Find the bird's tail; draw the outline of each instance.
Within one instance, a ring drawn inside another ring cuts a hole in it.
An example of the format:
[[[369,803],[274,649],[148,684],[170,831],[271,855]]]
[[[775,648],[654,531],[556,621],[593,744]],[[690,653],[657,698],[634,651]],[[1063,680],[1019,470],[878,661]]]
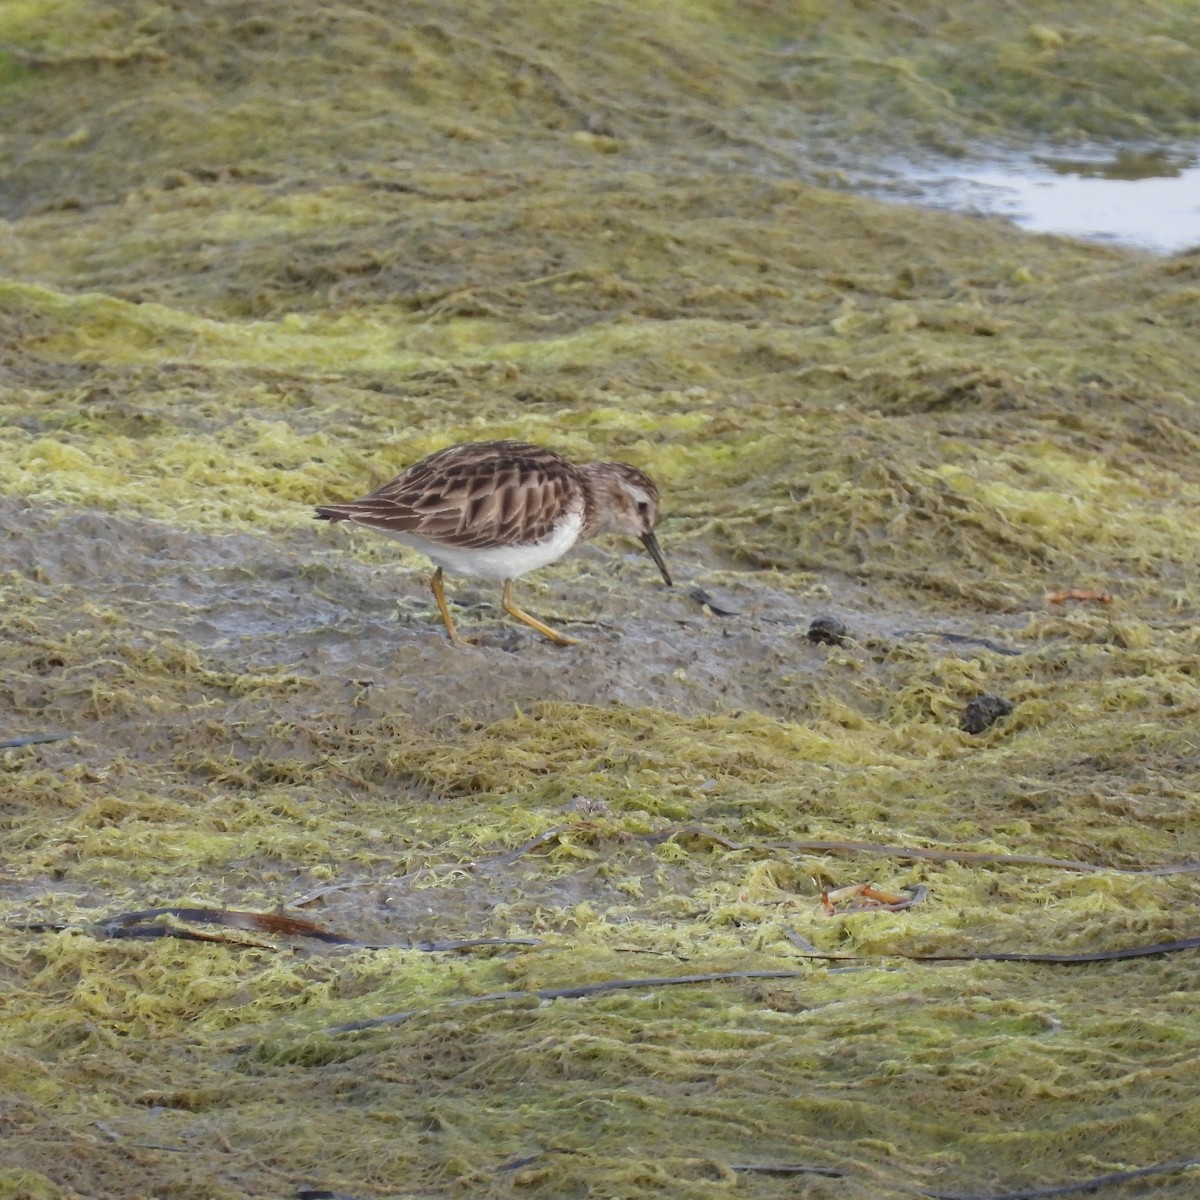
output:
[[[350,519],[353,514],[350,506],[335,505],[317,506],[314,515],[316,519],[329,521],[334,523]]]

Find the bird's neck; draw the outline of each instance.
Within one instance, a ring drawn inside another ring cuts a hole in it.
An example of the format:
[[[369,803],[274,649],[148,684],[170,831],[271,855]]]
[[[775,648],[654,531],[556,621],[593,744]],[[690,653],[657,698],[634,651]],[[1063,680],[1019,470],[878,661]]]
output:
[[[583,541],[603,533],[610,531],[609,518],[611,508],[606,502],[609,490],[612,484],[601,464],[587,464],[578,468],[578,476],[583,498],[583,522],[579,539]]]

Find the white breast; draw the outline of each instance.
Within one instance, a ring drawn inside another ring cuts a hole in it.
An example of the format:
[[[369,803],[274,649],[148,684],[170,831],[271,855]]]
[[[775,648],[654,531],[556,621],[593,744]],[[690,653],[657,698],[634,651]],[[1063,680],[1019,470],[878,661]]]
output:
[[[560,559],[578,540],[583,522],[582,511],[568,512],[548,537],[536,543],[475,548],[451,546],[408,533],[390,535],[404,544],[425,554],[433,563],[451,575],[497,580],[516,578]]]

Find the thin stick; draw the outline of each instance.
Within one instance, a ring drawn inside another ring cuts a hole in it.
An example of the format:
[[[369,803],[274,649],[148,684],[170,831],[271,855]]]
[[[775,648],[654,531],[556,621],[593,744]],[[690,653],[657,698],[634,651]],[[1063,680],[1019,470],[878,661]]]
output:
[[[901,955],[911,961],[922,962],[955,961],[979,961],[1045,963],[1065,965],[1076,965],[1163,955],[1200,948],[1200,936],[1169,942],[1074,954],[1060,954],[1029,952],[983,952],[962,954]]]
[[[220,941],[226,944],[271,948],[271,943],[234,941],[217,934],[188,929],[156,920],[162,917],[171,917],[184,921],[214,924],[241,931],[261,932],[286,937],[310,937],[329,944],[368,949],[395,949],[428,952],[450,952],[489,946],[534,946],[543,944],[540,938],[479,938],[432,941],[368,943],[336,933],[312,922],[276,912],[264,913],[208,908],[167,907],[121,913],[105,919],[90,927],[94,933],[116,939],[146,939],[164,937],[200,941]],[[15,924],[10,927],[32,932],[63,932],[73,926],[56,923],[33,922]]]
[[[1023,1189],[1011,1192],[982,1194],[923,1190],[920,1194],[935,1200],[1039,1200],[1093,1190],[1156,1174],[1182,1170],[1200,1165],[1200,1157],[1125,1171],[1111,1173],[1065,1184],[1043,1188]]]
[[[834,1178],[846,1178],[846,1172],[835,1168],[814,1166],[799,1164],[747,1164],[735,1163],[729,1165],[729,1169],[735,1172],[787,1176],[803,1174],[811,1174]]]
[[[545,831],[512,850],[496,856],[485,859],[470,861],[466,866],[476,868],[491,866],[502,866],[509,865],[539,846],[556,839],[565,832],[573,828],[572,824],[562,824]]]
[[[67,732],[62,733],[34,734],[21,736],[0,740],[0,749],[7,749],[39,744],[51,743],[72,738],[75,734]]]

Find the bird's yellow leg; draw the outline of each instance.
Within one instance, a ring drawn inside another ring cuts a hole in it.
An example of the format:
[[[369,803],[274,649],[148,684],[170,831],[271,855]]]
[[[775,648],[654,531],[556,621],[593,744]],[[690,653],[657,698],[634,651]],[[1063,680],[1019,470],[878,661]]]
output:
[[[559,645],[574,645],[579,644],[579,640],[558,632],[521,609],[517,606],[513,598],[513,585],[511,580],[506,580],[503,587],[502,598],[502,605],[506,613],[531,627],[553,642]]]
[[[443,572],[440,567],[435,570],[430,585],[451,642],[456,645],[466,644],[457,631],[446,601],[443,584]]]

